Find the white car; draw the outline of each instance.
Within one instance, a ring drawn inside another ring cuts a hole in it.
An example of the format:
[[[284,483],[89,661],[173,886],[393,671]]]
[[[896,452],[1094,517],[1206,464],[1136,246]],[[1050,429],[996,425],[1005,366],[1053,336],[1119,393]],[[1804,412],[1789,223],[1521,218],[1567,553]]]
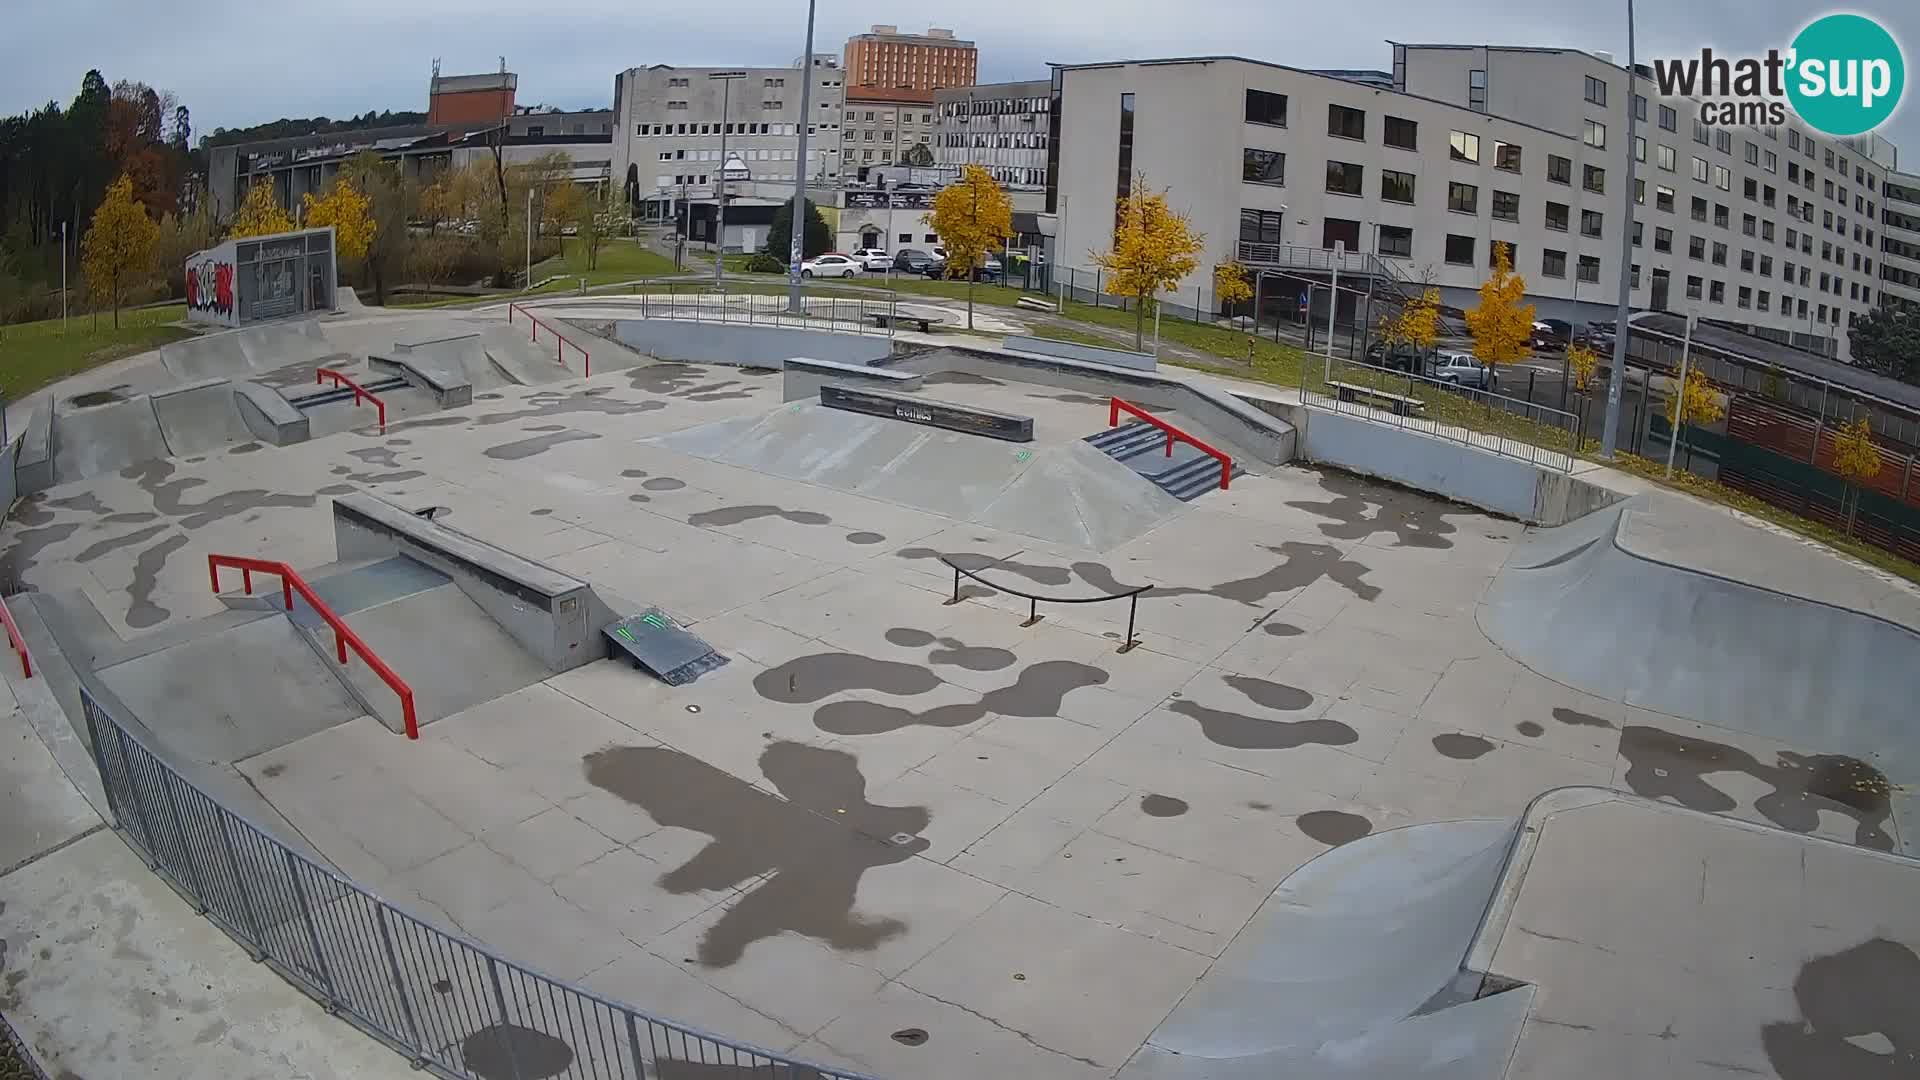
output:
[[[869,272],[886,272],[892,268],[893,260],[889,253],[880,248],[863,248],[852,253],[851,258]]]
[[[818,277],[829,278],[833,277],[852,278],[860,272],[861,265],[848,256],[835,253],[821,255],[801,263],[802,276],[806,278]]]

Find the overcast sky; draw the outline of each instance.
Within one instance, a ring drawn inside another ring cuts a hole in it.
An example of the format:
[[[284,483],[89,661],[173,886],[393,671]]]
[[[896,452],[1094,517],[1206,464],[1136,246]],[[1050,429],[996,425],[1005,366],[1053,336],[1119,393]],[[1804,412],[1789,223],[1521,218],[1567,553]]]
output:
[[[805,0],[708,0],[697,4],[564,0],[327,0],[318,4],[193,0],[181,7],[151,0],[0,0],[0,115],[72,98],[85,70],[96,66],[111,81],[130,78],[173,90],[189,106],[197,133],[299,115],[345,117],[368,109],[425,109],[432,60],[448,74],[496,70],[501,55],[519,76],[519,103],[608,107],[615,71],[655,63],[777,65],[791,62],[803,50]],[[838,52],[847,37],[881,15],[904,30],[946,25],[979,44],[982,81],[1046,77],[1045,63],[1225,53],[1305,67],[1391,67],[1387,37],[1408,41],[1551,45],[1627,54],[1624,6],[1583,0],[1343,0],[1337,3],[1275,3],[1274,0],[897,0],[889,4],[820,0],[816,50]],[[1726,54],[1784,47],[1801,24],[1829,10],[1853,10],[1878,18],[1903,42],[1909,66],[1920,60],[1920,6],[1914,0],[1874,0],[1843,9],[1791,0],[1683,0],[1640,4],[1639,56],[1684,56],[1707,44]],[[1920,88],[1882,133],[1908,149],[1901,165],[1920,172]]]

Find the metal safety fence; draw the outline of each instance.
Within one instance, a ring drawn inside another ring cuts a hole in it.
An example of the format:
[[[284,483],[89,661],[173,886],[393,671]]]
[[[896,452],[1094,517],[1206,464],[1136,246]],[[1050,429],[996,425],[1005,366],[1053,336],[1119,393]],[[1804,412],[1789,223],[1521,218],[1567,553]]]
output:
[[[663,1019],[525,967],[409,914],[295,852],[188,781],[83,687],[81,695],[93,753],[118,833],[176,892],[253,954],[326,1007],[437,1075],[476,1080],[647,1080],[749,1080],[870,1080],[860,1074],[819,1066]]]
[[[1352,415],[1568,473],[1585,440],[1584,415],[1501,394],[1496,390],[1463,386],[1458,383],[1376,365],[1351,362],[1335,358],[1309,358],[1301,364],[1301,403]]]
[[[641,319],[683,319],[701,323],[722,323],[810,329],[891,337],[899,323],[917,325],[922,317],[901,310],[894,293],[875,290],[872,296],[803,295],[799,312],[791,311],[786,291],[749,291],[682,284],[641,282],[632,284],[631,295],[639,300]],[[809,282],[808,289],[822,288],[817,282]]]

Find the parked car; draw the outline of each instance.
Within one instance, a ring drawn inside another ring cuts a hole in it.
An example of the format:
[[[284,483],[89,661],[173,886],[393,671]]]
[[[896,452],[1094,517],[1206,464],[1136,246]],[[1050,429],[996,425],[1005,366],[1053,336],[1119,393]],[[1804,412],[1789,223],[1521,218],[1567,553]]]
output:
[[[1564,348],[1573,338],[1572,324],[1564,320],[1548,319],[1533,322],[1533,347],[1537,349]]]
[[[1447,350],[1442,350],[1435,353],[1429,365],[1429,373],[1432,378],[1456,387],[1484,390],[1498,390],[1498,374],[1493,368],[1471,354]]]
[[[863,248],[853,252],[851,258],[858,263],[868,272],[885,272],[892,268],[893,262],[892,256],[881,248]]]
[[[860,272],[861,265],[845,254],[829,253],[801,262],[802,277],[807,278],[817,277],[828,278],[852,278]]]
[[[935,265],[937,261],[926,250],[909,248],[900,250],[894,254],[892,264],[894,271],[915,274],[925,274],[929,266]],[[944,265],[943,260],[939,264]]]
[[[1394,370],[1419,373],[1427,369],[1431,358],[1429,353],[1404,343],[1397,343],[1389,348],[1384,341],[1375,341],[1368,347],[1367,360],[1369,364]]]

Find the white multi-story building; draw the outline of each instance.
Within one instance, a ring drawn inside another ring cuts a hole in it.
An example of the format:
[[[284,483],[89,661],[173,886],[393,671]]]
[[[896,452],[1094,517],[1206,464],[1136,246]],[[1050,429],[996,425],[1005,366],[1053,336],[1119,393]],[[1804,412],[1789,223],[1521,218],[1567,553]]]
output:
[[[1049,137],[1048,113],[1051,107],[1051,85],[1046,79],[939,89],[932,94],[935,106],[934,159],[938,165],[955,167],[971,164],[984,166],[1002,186],[1012,190],[1040,190],[1046,187],[1047,146]]]
[[[806,116],[801,115],[801,88],[808,71],[800,64],[783,68],[653,67],[629,69],[616,75],[612,159],[614,176],[623,178],[644,216],[671,217],[689,203],[688,236],[696,241],[709,239],[721,178],[723,137],[726,157],[739,159],[752,177],[728,186],[728,249],[754,249],[752,230],[763,238],[770,208],[791,197],[796,176],[804,173],[810,186],[829,191],[839,186],[842,173],[843,76],[834,57],[816,53],[810,76],[815,80]],[[804,122],[809,133],[808,161],[797,161],[798,131]]]
[[[1494,243],[1508,244],[1540,317],[1610,321],[1618,297],[1620,229],[1634,230],[1631,302],[1638,309],[1689,310],[1769,337],[1846,356],[1846,326],[1880,300],[1876,229],[1891,148],[1878,139],[1836,141],[1794,125],[1767,129],[1702,127],[1689,100],[1662,100],[1644,72],[1630,95],[1628,72],[1603,55],[1560,50],[1396,44],[1389,84],[1231,57],[1199,57],[1056,68],[1048,199],[1061,266],[1110,243],[1117,200],[1137,181],[1169,190],[1171,202],[1208,235],[1202,264],[1186,287],[1205,284],[1215,263],[1231,259],[1302,275],[1323,274],[1336,241],[1355,253],[1342,270],[1398,288],[1432,283],[1450,305],[1468,307],[1488,271]],[[1645,117],[1633,147],[1626,144],[1629,101]],[[1631,214],[1624,189],[1629,152],[1638,172]]]
[[[1880,251],[1883,299],[1888,308],[1902,307],[1920,312],[1920,175],[1896,172],[1888,174],[1883,185],[1882,232]]]

